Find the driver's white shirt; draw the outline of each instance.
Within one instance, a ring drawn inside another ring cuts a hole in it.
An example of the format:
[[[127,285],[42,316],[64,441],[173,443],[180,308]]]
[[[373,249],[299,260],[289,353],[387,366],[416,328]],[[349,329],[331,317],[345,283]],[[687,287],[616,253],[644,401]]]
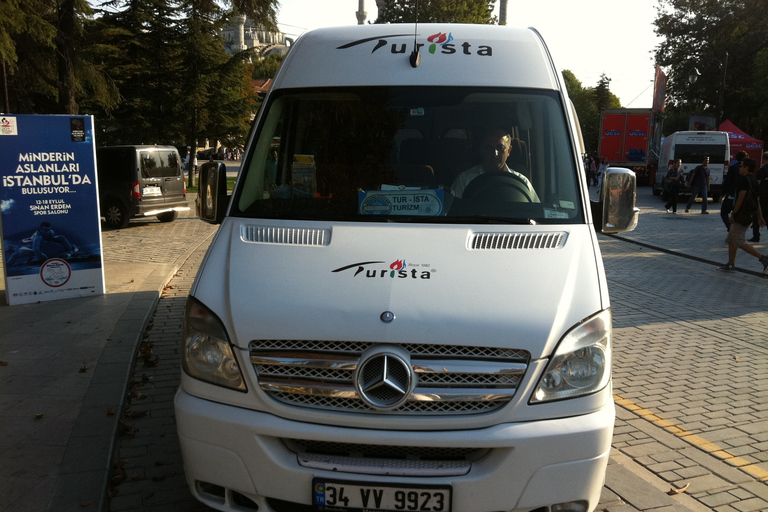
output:
[[[485,172],[483,164],[478,165],[466,170],[459,174],[455,179],[451,187],[451,191],[455,197],[461,198],[466,186],[473,180]],[[500,169],[511,173],[517,177],[527,185],[530,197],[533,202],[541,202],[528,178],[522,174],[511,169],[505,164],[504,169]]]

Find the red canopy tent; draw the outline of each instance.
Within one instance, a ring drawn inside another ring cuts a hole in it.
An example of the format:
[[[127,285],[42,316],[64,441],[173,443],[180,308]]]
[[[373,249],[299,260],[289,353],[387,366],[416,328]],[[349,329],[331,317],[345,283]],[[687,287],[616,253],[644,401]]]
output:
[[[729,138],[731,158],[735,156],[738,151],[745,151],[749,157],[755,160],[758,168],[761,166],[762,156],[764,149],[764,145],[763,141],[757,139],[747,134],[733,124],[730,120],[726,120],[719,126],[719,130],[724,131],[729,133]]]

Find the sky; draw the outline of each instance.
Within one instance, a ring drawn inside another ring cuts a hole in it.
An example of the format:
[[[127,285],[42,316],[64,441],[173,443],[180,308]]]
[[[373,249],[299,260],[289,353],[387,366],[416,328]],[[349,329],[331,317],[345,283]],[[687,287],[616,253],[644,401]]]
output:
[[[595,86],[603,72],[611,79],[610,89],[620,100],[623,107],[648,108],[652,106],[654,72],[653,51],[661,40],[653,32],[653,22],[656,16],[657,0],[540,0],[524,2],[508,0],[507,25],[536,28],[542,35],[559,69],[570,69],[585,88]],[[305,31],[322,27],[357,24],[356,12],[360,0],[281,0],[277,18],[280,29],[289,36],[296,37]],[[373,22],[377,16],[376,0],[365,0],[368,21]],[[495,13],[498,17],[498,0]]]

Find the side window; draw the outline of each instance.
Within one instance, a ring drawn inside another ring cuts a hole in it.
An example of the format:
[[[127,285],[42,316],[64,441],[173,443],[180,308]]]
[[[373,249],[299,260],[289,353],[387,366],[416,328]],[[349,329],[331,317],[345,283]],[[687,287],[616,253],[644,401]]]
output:
[[[97,168],[99,179],[103,182],[128,181],[132,181],[132,175],[133,157],[132,150],[123,148],[97,148]]]

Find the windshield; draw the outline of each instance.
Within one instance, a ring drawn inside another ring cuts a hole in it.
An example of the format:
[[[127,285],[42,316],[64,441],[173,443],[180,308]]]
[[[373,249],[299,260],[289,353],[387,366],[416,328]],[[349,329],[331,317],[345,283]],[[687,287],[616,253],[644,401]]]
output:
[[[231,215],[288,219],[411,222],[473,222],[483,219],[490,222],[531,223],[582,223],[583,219],[576,168],[559,95],[550,91],[465,87],[350,87],[282,90],[273,94],[239,178]]]

